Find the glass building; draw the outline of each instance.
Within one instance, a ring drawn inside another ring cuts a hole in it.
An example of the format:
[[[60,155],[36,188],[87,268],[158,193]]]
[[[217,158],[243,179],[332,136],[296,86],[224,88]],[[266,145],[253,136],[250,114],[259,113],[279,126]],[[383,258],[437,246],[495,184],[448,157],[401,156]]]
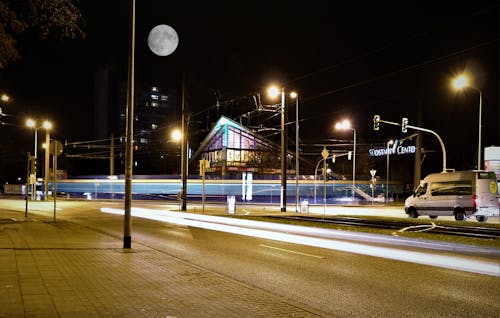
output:
[[[243,172],[252,172],[256,174],[269,175],[280,175],[280,145],[274,143],[268,140],[240,124],[222,115],[202,142],[194,157],[210,161],[210,167],[206,172],[216,175],[226,176],[237,175]],[[289,153],[287,157],[287,173],[294,173],[292,164],[293,154]]]

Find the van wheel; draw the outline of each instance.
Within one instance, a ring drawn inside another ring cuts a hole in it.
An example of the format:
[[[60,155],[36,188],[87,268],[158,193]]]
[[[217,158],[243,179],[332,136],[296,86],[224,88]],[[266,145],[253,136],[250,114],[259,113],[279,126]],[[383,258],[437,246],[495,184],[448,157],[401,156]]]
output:
[[[479,222],[483,222],[487,221],[488,217],[483,215],[480,215],[476,216],[477,221]]]
[[[466,219],[466,214],[461,210],[457,210],[455,213],[455,220],[460,221],[465,221]]]
[[[414,207],[410,207],[408,210],[408,213],[407,213],[410,218],[418,218],[419,215],[418,214],[415,208]]]
[[[428,216],[432,219],[437,219],[438,216],[434,215],[430,215]]]

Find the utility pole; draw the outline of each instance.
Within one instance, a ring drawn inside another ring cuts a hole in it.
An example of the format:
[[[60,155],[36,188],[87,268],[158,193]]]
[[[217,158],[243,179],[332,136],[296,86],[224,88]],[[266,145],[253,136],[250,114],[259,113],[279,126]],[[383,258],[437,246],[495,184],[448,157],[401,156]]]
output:
[[[125,200],[124,223],[124,240],[123,245],[124,249],[131,249],[131,216],[132,194],[133,159],[133,133],[134,111],[134,67],[135,45],[135,0],[130,0],[130,31],[129,54],[127,98],[126,127],[126,147],[125,170]]]
[[[416,189],[419,184],[420,184],[421,176],[421,157],[422,139],[422,135],[421,131],[417,131],[417,134],[415,146],[416,148],[414,164],[414,172],[413,189]],[[422,121],[423,113],[423,106],[421,100],[418,104],[417,109],[417,125],[420,127],[424,126],[423,125],[423,119]]]
[[[112,176],[115,174],[114,171],[114,139],[114,135],[115,134],[111,133],[111,137],[110,154],[110,176]]]
[[[187,199],[186,197],[187,193],[187,159],[188,161],[187,154],[187,127],[186,123],[187,119],[186,108],[186,75],[187,74],[183,73],[182,80],[182,129],[181,133],[182,137],[181,148],[181,179],[182,183],[181,198],[182,202],[181,207],[181,211],[186,211]]]
[[[286,112],[285,103],[285,92],[283,88],[281,91],[281,212],[286,212],[286,201],[287,193],[286,189],[287,183],[286,185],[287,171],[287,157],[286,159],[287,151],[286,153],[287,145],[287,135],[285,129],[285,116]]]

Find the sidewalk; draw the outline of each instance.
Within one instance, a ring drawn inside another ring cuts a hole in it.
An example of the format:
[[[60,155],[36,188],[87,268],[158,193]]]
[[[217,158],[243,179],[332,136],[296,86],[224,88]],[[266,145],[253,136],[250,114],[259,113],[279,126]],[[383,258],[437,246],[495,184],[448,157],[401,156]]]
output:
[[[53,223],[51,219],[35,216],[24,219],[24,214],[0,209],[0,317],[165,317],[322,317],[314,310],[192,265],[165,254],[135,243],[133,251],[123,251],[121,240],[98,232],[80,225],[62,220]]]

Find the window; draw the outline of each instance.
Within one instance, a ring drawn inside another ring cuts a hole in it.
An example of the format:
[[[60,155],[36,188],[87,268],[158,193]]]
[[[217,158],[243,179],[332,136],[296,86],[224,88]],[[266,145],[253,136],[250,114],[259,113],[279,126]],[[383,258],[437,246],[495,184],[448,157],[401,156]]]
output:
[[[140,143],[145,144],[146,144],[150,141],[148,139],[144,138],[140,138]]]
[[[415,192],[415,193],[417,196],[424,195],[427,191],[427,183],[421,183]]]
[[[158,91],[158,88],[157,87],[153,87],[152,86],[151,91],[156,92]]]
[[[159,105],[159,103],[157,102],[151,102],[151,107],[158,107]]]
[[[159,96],[155,94],[151,94],[151,99],[155,100],[159,100]]]
[[[153,123],[152,125],[151,123],[151,129],[153,129],[153,130],[158,128],[158,125]]]
[[[495,180],[496,178],[495,173],[493,172],[482,172],[478,173],[478,179],[490,179]]]
[[[166,95],[161,95],[161,101],[168,101],[168,96]]]
[[[469,181],[456,181],[436,182],[432,183],[431,188],[431,193],[433,196],[452,195],[472,195],[472,181],[468,180]]]

